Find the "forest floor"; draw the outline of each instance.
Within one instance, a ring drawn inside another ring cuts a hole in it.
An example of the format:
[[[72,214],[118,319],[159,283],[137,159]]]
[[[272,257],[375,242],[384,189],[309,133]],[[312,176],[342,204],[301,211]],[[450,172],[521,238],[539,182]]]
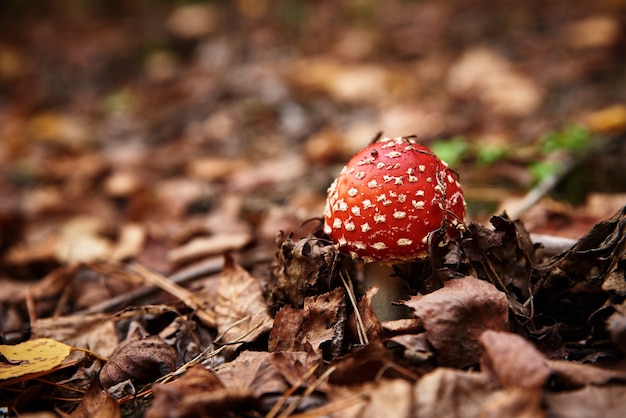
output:
[[[528,2],[366,0],[162,2],[126,1],[29,2],[9,0],[0,16],[0,416],[73,416],[366,417],[573,417],[626,416],[626,58],[626,2],[620,0]],[[375,294],[362,286],[363,264],[338,253],[319,227],[328,188],[345,163],[380,132],[389,137],[414,135],[458,172],[467,203],[466,230],[458,239],[432,252],[429,260],[410,263],[406,318],[380,323],[370,305]]]

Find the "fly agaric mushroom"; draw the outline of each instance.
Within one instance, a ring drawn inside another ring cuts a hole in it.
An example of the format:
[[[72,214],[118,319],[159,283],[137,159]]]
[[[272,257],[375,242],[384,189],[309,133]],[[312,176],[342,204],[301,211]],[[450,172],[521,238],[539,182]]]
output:
[[[382,138],[365,147],[350,160],[329,188],[324,215],[324,232],[333,240],[339,251],[365,262],[365,283],[366,287],[379,286],[379,292],[373,300],[373,307],[380,320],[396,319],[398,315],[391,303],[406,296],[405,283],[389,274],[391,264],[428,258],[432,234],[441,231],[442,245],[458,234],[464,225],[465,203],[457,175],[429,149],[416,143],[414,137]],[[374,266],[378,266],[378,271],[373,271]]]

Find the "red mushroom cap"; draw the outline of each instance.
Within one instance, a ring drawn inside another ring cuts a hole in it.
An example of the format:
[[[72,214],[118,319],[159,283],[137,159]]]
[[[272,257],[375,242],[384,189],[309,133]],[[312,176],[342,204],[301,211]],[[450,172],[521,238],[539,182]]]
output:
[[[457,235],[457,230],[463,227],[465,212],[465,203],[457,175],[427,148],[418,144],[410,137],[383,138],[359,151],[347,164],[329,188],[324,217],[324,232],[330,236],[340,251],[368,262],[374,261],[388,263],[428,257],[429,235],[440,228],[445,228],[444,241]]]

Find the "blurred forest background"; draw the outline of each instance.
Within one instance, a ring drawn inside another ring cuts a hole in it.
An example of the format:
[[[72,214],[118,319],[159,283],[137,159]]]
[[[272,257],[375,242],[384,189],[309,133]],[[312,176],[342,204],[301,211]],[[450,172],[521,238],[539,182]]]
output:
[[[626,186],[623,175],[626,150],[619,136],[626,128],[626,2],[618,0],[581,1],[394,1],[351,0],[333,1],[249,0],[198,2],[137,0],[118,2],[91,0],[43,1],[5,0],[0,11],[0,182],[3,192],[0,199],[1,253],[5,266],[46,259],[60,226],[77,216],[105,232],[105,238],[116,237],[125,223],[140,224],[146,234],[171,238],[171,230],[197,213],[205,214],[230,198],[241,201],[230,205],[257,231],[270,236],[281,228],[280,219],[319,216],[327,186],[344,161],[382,130],[387,137],[414,134],[460,172],[472,219],[482,220],[504,208],[526,219],[530,228],[552,229],[564,223],[575,230],[566,234],[579,237],[591,224],[620,206]],[[517,211],[515,202],[544,178],[565,178],[540,209]],[[571,212],[572,206],[587,206],[588,211]],[[578,229],[572,217],[583,223]]]

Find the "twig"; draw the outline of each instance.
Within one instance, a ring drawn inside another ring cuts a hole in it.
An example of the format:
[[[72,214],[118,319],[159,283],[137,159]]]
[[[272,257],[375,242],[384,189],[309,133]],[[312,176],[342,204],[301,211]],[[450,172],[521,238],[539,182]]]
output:
[[[352,282],[344,278],[343,271],[339,275],[345,287],[354,310],[355,316],[357,323],[357,328],[359,340],[360,344],[365,345],[369,343],[367,335],[363,321],[358,308],[354,294],[354,290],[352,286]]]
[[[189,307],[193,309],[200,320],[208,327],[216,327],[216,322],[215,313],[204,306],[203,302],[197,299],[193,293],[168,279],[164,276],[149,270],[143,266],[137,263],[133,263],[130,267],[141,276],[149,283],[158,287],[178,298]]]
[[[83,310],[75,313],[77,315],[87,315],[96,313],[109,312],[131,303],[136,300],[149,296],[160,289],[155,286],[142,286],[141,288],[119,295]],[[222,270],[223,264],[223,256],[215,256],[186,268],[169,276],[170,281],[177,284],[182,284],[207,275],[216,274]],[[251,266],[257,263],[265,262],[271,260],[273,256],[265,253],[261,253],[256,257],[239,261],[242,266],[247,267]]]
[[[296,382],[286,391],[283,394],[276,404],[272,408],[266,415],[265,418],[275,418],[289,397],[316,371],[320,364],[316,364],[308,370],[307,370],[303,376],[299,378],[297,382]]]

